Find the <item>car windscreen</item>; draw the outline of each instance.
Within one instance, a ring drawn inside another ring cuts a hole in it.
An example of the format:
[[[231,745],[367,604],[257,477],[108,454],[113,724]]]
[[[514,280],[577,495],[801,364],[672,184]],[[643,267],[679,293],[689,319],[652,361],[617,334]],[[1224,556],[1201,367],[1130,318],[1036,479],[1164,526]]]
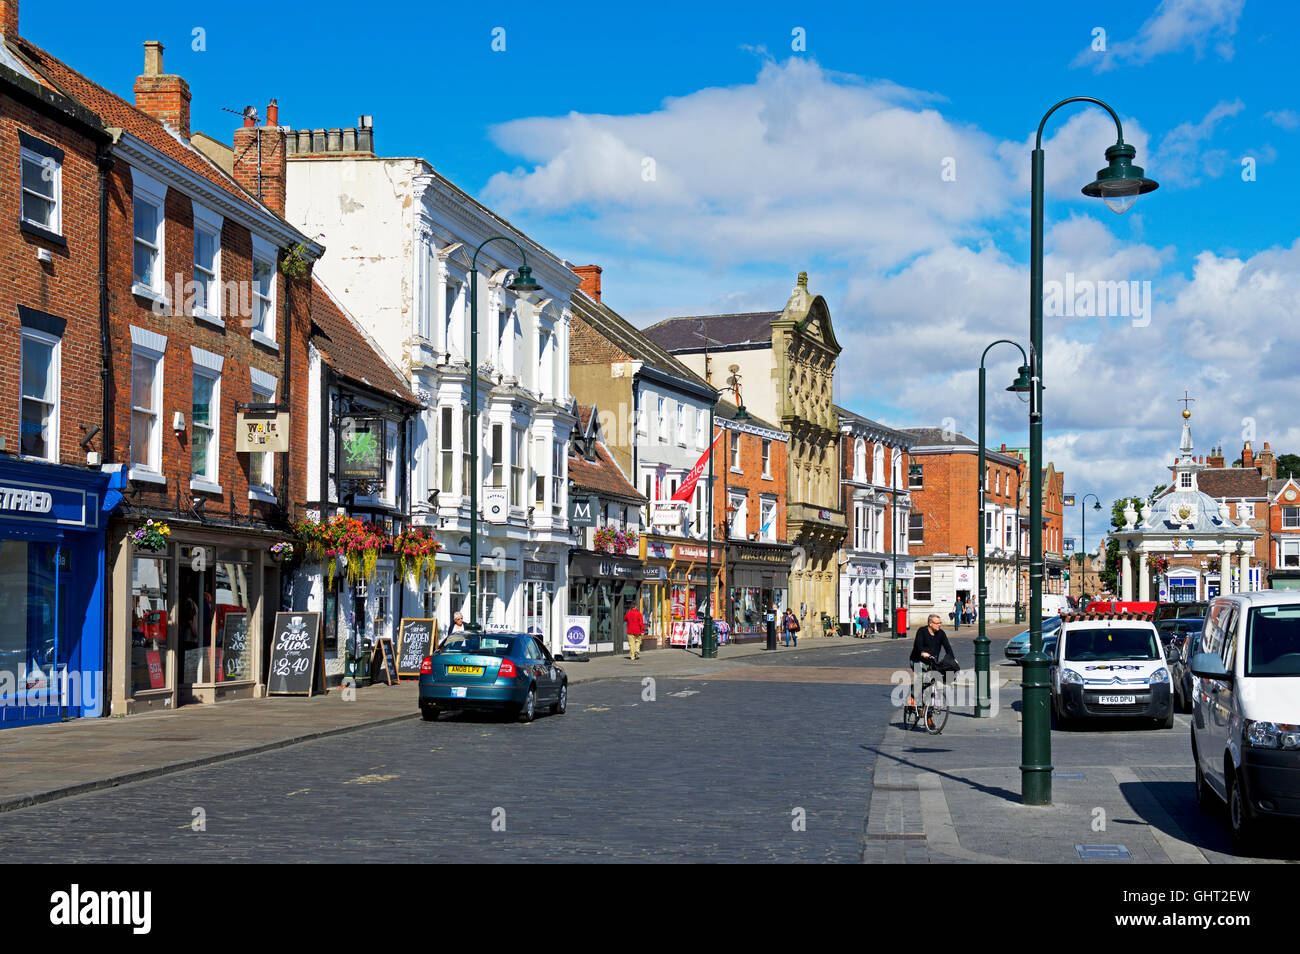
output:
[[[1069,630],[1066,634],[1063,658],[1072,661],[1150,660],[1160,658],[1154,628],[1090,628]]]
[[[438,651],[444,653],[488,655],[503,657],[510,655],[515,642],[523,637],[515,636],[461,635],[457,634],[441,644]]]
[[[1248,625],[1244,671],[1247,676],[1300,676],[1300,605],[1281,605],[1277,606],[1260,606],[1251,610]]]

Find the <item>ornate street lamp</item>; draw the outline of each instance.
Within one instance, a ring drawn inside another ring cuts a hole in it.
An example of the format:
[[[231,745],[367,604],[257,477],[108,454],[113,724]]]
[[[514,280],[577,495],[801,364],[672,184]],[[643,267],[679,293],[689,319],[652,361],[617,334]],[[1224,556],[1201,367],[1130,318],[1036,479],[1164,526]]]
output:
[[[987,346],[983,353],[979,368],[977,497],[978,501],[978,634],[975,641],[976,715],[979,719],[990,716],[990,641],[986,634],[986,600],[987,596],[986,577],[985,505],[986,471],[986,419],[985,406],[986,374],[985,361],[990,350],[998,344],[1010,344],[1018,349],[1025,363],[1020,366],[1018,378],[1005,390],[1012,392],[1028,392],[1032,386],[1028,361],[1022,346],[1008,339],[998,339]],[[1019,516],[1017,503],[1017,534]]]
[[[1090,102],[1108,111],[1117,128],[1117,143],[1106,150],[1107,166],[1098,172],[1096,180],[1082,189],[1083,194],[1104,199],[1111,210],[1121,214],[1131,207],[1137,196],[1154,191],[1159,185],[1144,175],[1144,169],[1133,164],[1135,149],[1123,141],[1121,120],[1109,105],[1093,97],[1071,97],[1055,104],[1040,121],[1032,154],[1031,225],[1031,312],[1030,361],[1032,384],[1030,407],[1031,550],[1030,555],[1030,647],[1022,662],[1022,802],[1031,805],[1051,804],[1051,753],[1048,670],[1049,660],[1042,651],[1042,609],[1043,553],[1042,529],[1043,247],[1044,162],[1042,135],[1047,120],[1061,107],[1074,102]]]
[[[1089,497],[1095,501],[1093,509],[1099,512],[1102,508],[1101,502],[1095,494],[1089,493],[1080,501],[1081,533],[1080,572],[1080,595],[1082,595],[1086,580],[1086,559],[1087,555],[1086,540],[1086,520],[1087,504]]]
[[[471,285],[470,298],[471,343],[470,354],[470,387],[471,433],[463,438],[470,443],[470,620],[465,629],[473,631],[481,629],[478,619],[478,580],[480,568],[478,556],[478,500],[479,492],[478,455],[479,443],[478,350],[479,316],[477,306],[477,288],[478,284],[477,259],[482,248],[491,242],[499,240],[510,243],[519,251],[522,263],[513,282],[504,287],[521,295],[526,300],[543,287],[533,279],[522,245],[508,236],[494,235],[483,241],[475,251],[469,276]]]
[[[709,470],[707,496],[706,588],[706,597],[704,611],[703,630],[701,636],[701,658],[716,658],[718,650],[717,637],[713,629],[712,610],[712,594],[713,584],[712,571],[714,460],[715,399],[709,405]],[[733,371],[732,384],[724,385],[716,389],[718,393],[730,392],[736,395],[738,409],[733,419],[740,421],[749,420],[750,416],[743,403],[737,374]]]

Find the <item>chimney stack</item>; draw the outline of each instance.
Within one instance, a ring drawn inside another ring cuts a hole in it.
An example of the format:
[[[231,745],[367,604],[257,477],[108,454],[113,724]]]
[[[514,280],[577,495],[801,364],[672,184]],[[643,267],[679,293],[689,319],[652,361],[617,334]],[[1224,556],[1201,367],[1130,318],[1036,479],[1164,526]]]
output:
[[[1249,441],[1245,441],[1241,457],[1243,468],[1250,468],[1255,467],[1253,450]]]
[[[16,39],[19,34],[19,0],[0,0],[0,35],[10,39]]]
[[[1216,446],[1211,449],[1211,453],[1207,459],[1208,466],[1215,468],[1225,468],[1225,461],[1221,446]]]
[[[1262,476],[1268,479],[1275,479],[1277,466],[1276,458],[1271,449],[1270,443],[1266,441],[1263,448],[1257,459],[1257,463],[1261,472]]]
[[[581,278],[580,289],[597,303],[601,303],[601,278],[602,268],[596,264],[586,266],[574,266],[572,270]]]
[[[252,118],[246,114],[244,125],[236,130],[233,137],[234,177],[240,185],[278,215],[284,217],[286,204],[286,133],[278,126],[278,102],[272,98],[266,109],[264,126],[258,126]]]
[[[145,62],[144,73],[135,79],[135,106],[171,128],[188,141],[190,137],[190,112],[191,94],[187,82],[181,77],[164,73],[163,63],[164,45],[158,41],[146,41],[145,45]]]

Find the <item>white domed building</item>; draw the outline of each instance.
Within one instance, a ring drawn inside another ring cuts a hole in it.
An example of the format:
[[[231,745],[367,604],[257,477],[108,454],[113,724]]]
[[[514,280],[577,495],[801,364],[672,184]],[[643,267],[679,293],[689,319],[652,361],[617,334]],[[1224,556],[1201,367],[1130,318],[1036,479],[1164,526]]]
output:
[[[1249,569],[1259,532],[1248,525],[1232,522],[1227,502],[1219,502],[1198,488],[1198,473],[1206,468],[1194,458],[1189,410],[1184,410],[1180,453],[1172,467],[1173,485],[1151,504],[1144,504],[1138,513],[1130,503],[1124,513],[1126,526],[1109,534],[1120,544],[1120,596],[1121,600],[1192,602],[1252,587]]]

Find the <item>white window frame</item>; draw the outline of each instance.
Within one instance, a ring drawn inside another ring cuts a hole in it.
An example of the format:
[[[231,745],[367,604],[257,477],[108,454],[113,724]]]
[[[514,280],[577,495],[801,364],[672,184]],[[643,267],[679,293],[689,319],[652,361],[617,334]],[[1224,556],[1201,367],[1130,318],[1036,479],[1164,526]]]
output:
[[[164,287],[166,280],[165,273],[166,251],[165,234],[167,185],[134,167],[132,168],[133,278],[132,293],[157,302],[166,302]],[[157,210],[155,234],[151,240],[135,232],[134,211],[135,204],[142,202],[153,207]],[[141,281],[134,274],[134,253],[137,243],[152,249],[155,259],[152,280],[149,284]]]
[[[705,435],[708,425],[708,411],[701,409],[697,411],[696,444],[698,449],[703,450],[706,446],[707,440]]]
[[[166,484],[166,479],[161,470],[161,451],[164,422],[163,390],[167,337],[133,325],[130,329],[132,338],[131,405],[132,415],[140,411],[155,414],[157,421],[149,449],[149,461],[145,464],[134,464],[134,446],[128,429],[128,459],[130,463],[129,476],[130,480],[161,484]],[[134,405],[134,364],[137,353],[151,358],[155,362],[152,390],[153,410]]]
[[[1192,475],[1189,471],[1184,471],[1179,473],[1179,485],[1180,489],[1191,489],[1192,485]]]
[[[857,481],[865,481],[866,477],[866,443],[863,438],[859,437],[854,440],[854,456],[853,479]]]
[[[400,439],[400,429],[398,423],[388,420],[384,420],[385,481],[381,501],[388,506],[394,506],[397,498],[398,466],[398,450]]]
[[[761,439],[761,455],[762,467],[761,478],[770,480],[773,479],[771,471],[771,457],[772,439]]]
[[[730,530],[728,535],[733,539],[745,539],[746,535],[748,514],[747,509],[748,495],[745,491],[733,491],[729,492],[729,504],[735,509],[729,523]]]
[[[658,423],[658,432],[657,437],[660,442],[668,442],[670,435],[670,412],[666,398],[659,396],[657,399]]]
[[[1300,537],[1291,539],[1281,538],[1278,543],[1278,568],[1300,568]]]
[[[19,367],[20,386],[19,393],[19,454],[26,459],[59,463],[61,376],[61,338],[33,328],[23,327],[20,334]],[[32,400],[45,405],[43,400],[26,397],[22,374],[22,346],[28,338],[50,348],[50,365],[49,380],[52,396],[49,430],[50,434],[46,456],[22,454],[22,406],[24,401]]]
[[[195,318],[221,328],[225,328],[222,278],[222,234],[224,217],[197,203],[192,203],[194,222],[193,234],[196,242],[199,235],[206,235],[213,240],[213,265],[209,288],[205,291],[203,307],[195,306],[192,313]],[[197,286],[200,282],[201,269],[195,248],[194,265],[194,281]]]
[[[1293,507],[1285,506],[1281,508],[1281,529],[1300,529],[1300,507]],[[1289,518],[1288,514],[1289,510],[1291,514]]]
[[[44,232],[62,236],[62,163],[50,156],[46,156],[24,146],[20,146],[19,184],[20,188],[20,216],[22,221]],[[54,170],[52,181],[52,197],[47,197],[22,186],[22,164],[29,161],[36,164],[42,170],[40,178],[45,179],[45,169],[52,166]],[[41,201],[53,201],[52,224],[48,225],[34,220],[26,215],[26,198],[28,194],[38,197]]]
[[[276,453],[268,451],[250,452],[248,499],[272,503],[278,502],[274,489]],[[250,366],[250,389],[252,403],[275,403],[278,390],[278,380],[273,375]]]
[[[528,434],[524,428],[512,424],[511,429],[510,458],[510,507],[522,508],[528,505],[527,497],[528,493],[525,454],[525,448],[528,444]]]
[[[681,446],[687,446],[687,442],[688,422],[687,423],[688,410],[687,405],[683,402],[679,402],[678,406],[677,425],[677,443]]]
[[[190,477],[190,489],[208,493],[221,494],[223,490],[219,482],[220,441],[221,433],[220,407],[223,361],[222,356],[191,346],[193,367],[192,371],[190,413],[191,447],[198,427],[193,414],[193,394],[194,382],[199,378],[210,379],[213,383],[208,429],[211,433],[206,462],[202,473],[194,473],[191,452]]]
[[[741,436],[739,430],[730,430],[728,441],[728,455],[730,459],[729,466],[731,473],[744,474],[741,465]]]
[[[253,313],[248,316],[251,339],[278,351],[277,334],[278,278],[278,247],[273,243],[253,234],[252,239],[253,250],[251,261],[252,275],[256,274],[257,263],[270,264],[270,290],[268,296],[259,296],[254,285],[251,295],[254,313],[258,310],[259,304],[263,307],[261,327],[257,326]]]
[[[776,541],[777,512],[778,500],[774,495],[760,495],[760,508],[758,534],[759,539],[767,541]]]

